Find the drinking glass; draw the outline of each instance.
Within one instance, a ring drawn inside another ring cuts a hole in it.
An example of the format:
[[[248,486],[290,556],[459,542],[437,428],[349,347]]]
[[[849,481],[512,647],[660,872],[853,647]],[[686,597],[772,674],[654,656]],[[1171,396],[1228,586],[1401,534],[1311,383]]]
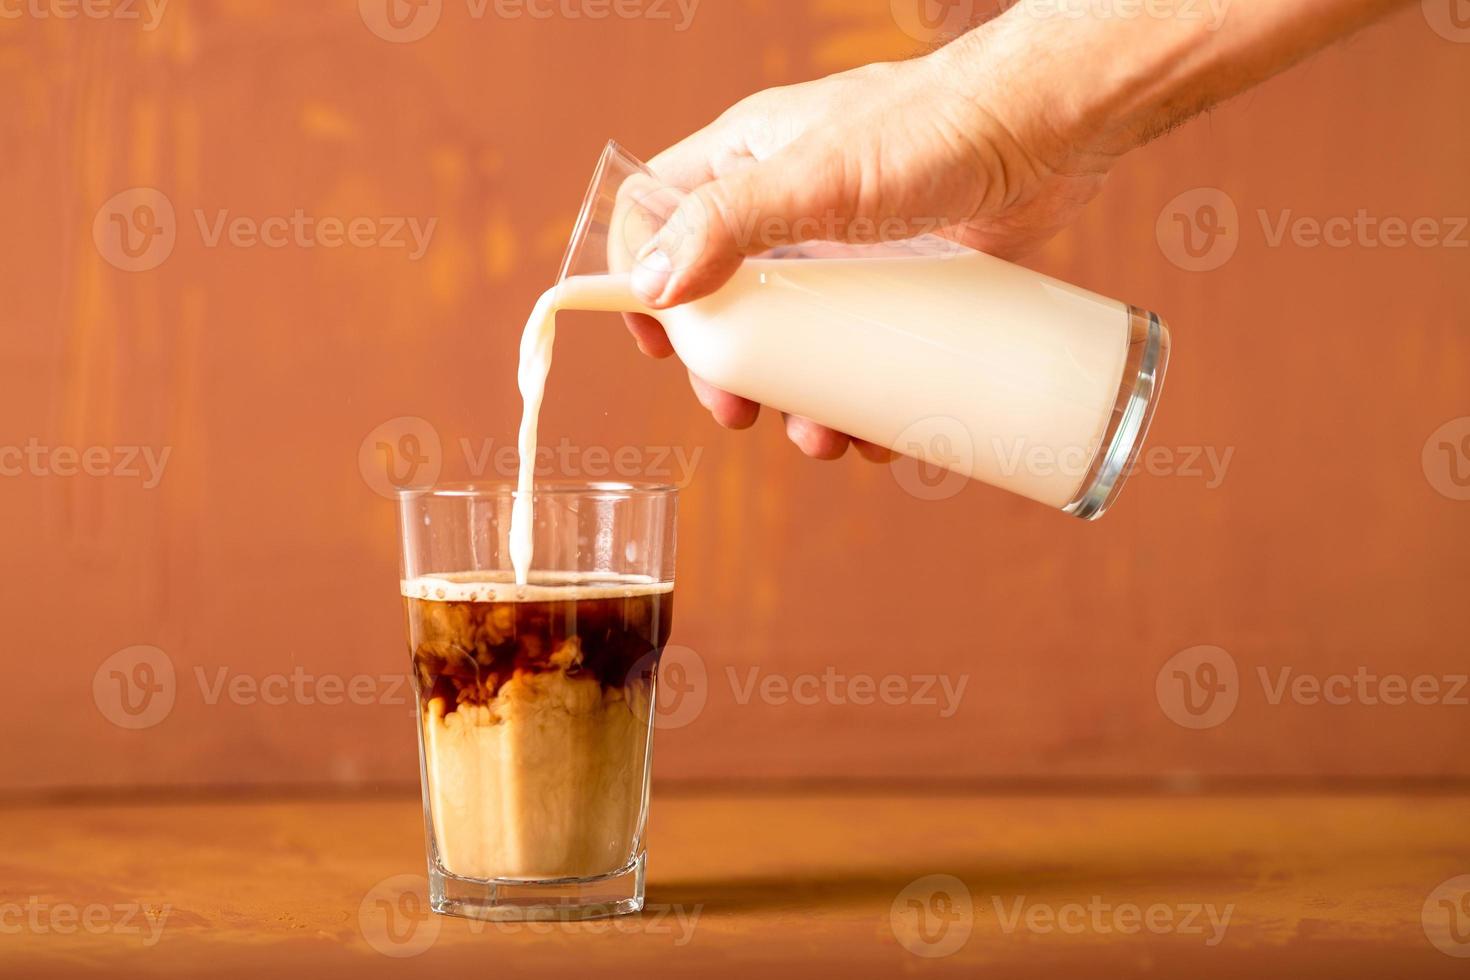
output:
[[[658,664],[672,620],[677,490],[671,486],[595,483],[538,485],[534,492],[534,564],[527,585],[517,586],[510,559],[509,530],[515,490],[511,485],[459,486],[401,491],[402,580],[415,685],[431,905],[436,912],[496,920],[581,919],[639,911],[643,908],[652,730]]]

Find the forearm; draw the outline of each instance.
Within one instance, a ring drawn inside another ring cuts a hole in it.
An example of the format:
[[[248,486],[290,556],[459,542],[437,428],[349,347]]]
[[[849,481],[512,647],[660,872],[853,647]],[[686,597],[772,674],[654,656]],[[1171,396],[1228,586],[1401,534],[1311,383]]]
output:
[[[1119,154],[1144,143],[1193,116],[1249,88],[1412,0],[1021,0],[1006,13],[935,53],[968,79],[979,97],[1013,104],[1008,113],[1043,121],[1050,131],[1107,155]]]

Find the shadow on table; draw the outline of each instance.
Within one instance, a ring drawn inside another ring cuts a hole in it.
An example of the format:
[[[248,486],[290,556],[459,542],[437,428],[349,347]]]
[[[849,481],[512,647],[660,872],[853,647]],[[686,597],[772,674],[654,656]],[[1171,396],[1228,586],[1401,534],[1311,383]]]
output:
[[[704,906],[705,912],[770,912],[881,906],[886,908],[905,887],[923,876],[934,874],[952,875],[963,881],[973,895],[1030,896],[1037,898],[1050,894],[1070,897],[1100,891],[1146,896],[1153,891],[1162,896],[1185,884],[1197,890],[1203,885],[1225,892],[1248,889],[1258,876],[1229,868],[1209,869],[1177,865],[1151,866],[1136,864],[1130,867],[1026,866],[987,865],[915,867],[880,870],[837,870],[723,879],[651,880],[646,891],[649,905]]]

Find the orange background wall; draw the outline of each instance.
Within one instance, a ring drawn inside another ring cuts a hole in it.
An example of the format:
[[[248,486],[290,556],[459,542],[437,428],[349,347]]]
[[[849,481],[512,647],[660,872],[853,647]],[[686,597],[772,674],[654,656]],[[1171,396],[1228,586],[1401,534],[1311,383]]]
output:
[[[525,311],[552,278],[597,150],[612,136],[646,157],[752,90],[922,50],[884,0],[703,0],[687,32],[666,21],[472,18],[462,0],[446,0],[435,30],[412,44],[377,37],[353,1],[171,0],[155,30],[119,20],[0,19],[0,215],[0,446],[168,448],[163,479],[30,473],[0,478],[0,651],[8,682],[0,687],[0,788],[141,784],[407,784],[415,778],[413,727],[405,704],[211,703],[198,678],[385,675],[405,669],[393,511],[358,460],[365,439],[403,435],[395,418],[422,417],[440,439],[443,479],[473,477],[460,443],[511,445],[519,406],[512,361]],[[1175,361],[1152,441],[1182,464],[1199,448],[1233,456],[1217,487],[1191,471],[1139,474],[1112,515],[1092,526],[976,485],[940,502],[913,498],[884,466],[802,460],[769,417],[752,433],[723,433],[696,406],[677,367],[643,360],[611,316],[572,316],[561,336],[542,434],[578,448],[665,447],[699,455],[683,503],[677,644],[707,680],[703,712],[659,736],[659,777],[1470,776],[1464,745],[1470,706],[1271,703],[1257,673],[1455,675],[1470,671],[1470,501],[1470,442],[1470,235],[1451,219],[1470,215],[1470,50],[1414,8],[1127,159],[1084,219],[1033,260],[1041,270],[1162,312],[1174,327]],[[438,220],[421,259],[394,248],[210,247],[196,217],[293,215]],[[755,667],[781,675],[942,675],[968,686],[951,718],[932,705],[740,703],[731,684]],[[1171,722],[1155,683],[1170,656],[1201,644],[1223,648],[1239,670],[1234,714],[1202,731]],[[115,194],[153,187],[174,209],[175,248],[157,268],[128,273],[93,239],[94,220]],[[161,648],[173,673],[175,704],[157,724],[131,731],[108,720],[105,660],[136,644]],[[1271,237],[1282,216],[1324,219],[1370,215],[1431,219],[1453,247],[1312,247]],[[1203,222],[1212,203],[1229,231],[1195,272],[1166,205],[1199,187],[1180,207]]]

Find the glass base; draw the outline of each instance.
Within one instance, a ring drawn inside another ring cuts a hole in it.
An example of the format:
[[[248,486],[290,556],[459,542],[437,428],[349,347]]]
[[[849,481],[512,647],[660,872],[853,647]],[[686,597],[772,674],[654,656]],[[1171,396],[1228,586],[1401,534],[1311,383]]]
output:
[[[455,876],[432,864],[429,869],[430,903],[436,913],[493,921],[579,921],[642,912],[644,904],[646,854],[639,854],[630,864],[611,874],[587,878],[568,878],[544,880],[472,879]]]

